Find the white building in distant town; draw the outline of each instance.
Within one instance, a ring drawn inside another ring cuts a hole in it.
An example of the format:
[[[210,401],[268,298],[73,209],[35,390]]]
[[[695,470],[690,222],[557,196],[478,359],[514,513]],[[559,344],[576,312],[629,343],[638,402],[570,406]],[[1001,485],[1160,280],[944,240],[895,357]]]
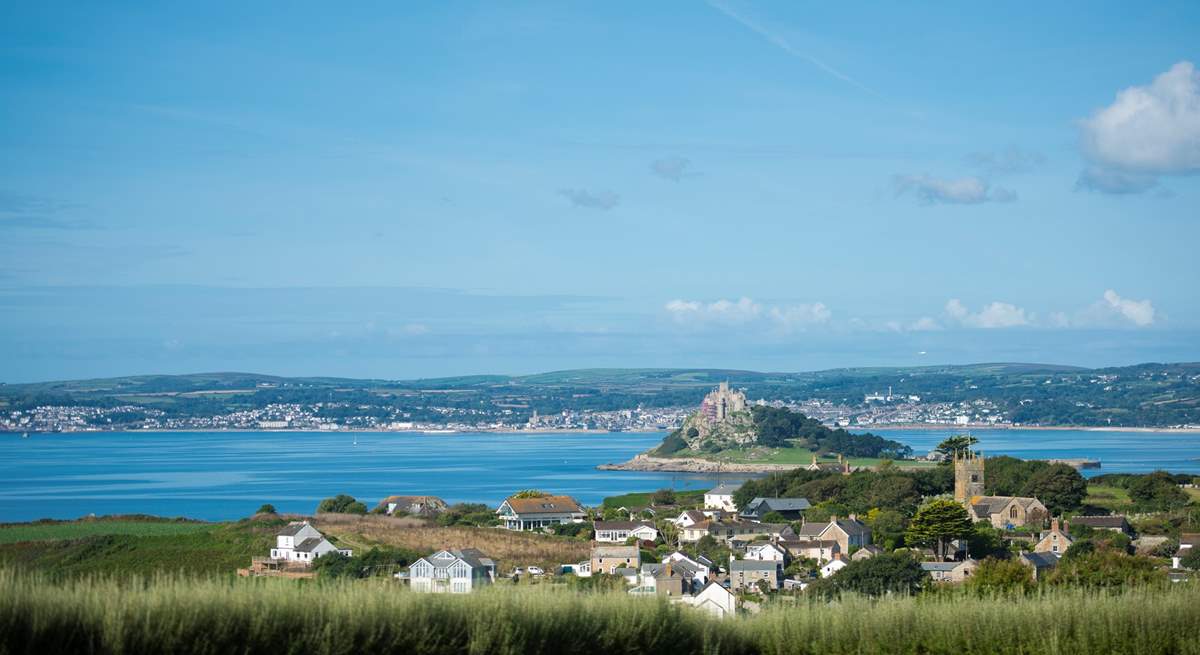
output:
[[[276,547],[271,550],[270,558],[274,560],[305,565],[310,565],[318,558],[332,552],[337,552],[347,556],[352,556],[352,550],[338,548],[325,538],[322,534],[306,521],[289,523],[282,532],[278,533]]]
[[[737,511],[733,498],[734,494],[739,487],[731,484],[723,483],[716,487],[705,492],[704,497],[704,505],[706,509],[712,509],[733,512]]]
[[[654,541],[658,539],[658,532],[651,521],[595,521],[593,525],[594,531],[594,540],[598,542],[613,543],[623,543],[632,537],[636,538],[641,541]]]

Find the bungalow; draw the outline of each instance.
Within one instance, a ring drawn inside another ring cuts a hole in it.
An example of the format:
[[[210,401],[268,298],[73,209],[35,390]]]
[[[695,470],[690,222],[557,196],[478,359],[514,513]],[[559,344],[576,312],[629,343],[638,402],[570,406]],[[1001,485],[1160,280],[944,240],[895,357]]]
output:
[[[1069,520],[1070,524],[1086,526],[1095,530],[1108,530],[1125,534],[1131,538],[1135,535],[1132,527],[1125,516],[1121,515],[1115,515],[1111,516],[1077,516],[1073,517]]]
[[[789,520],[798,520],[802,518],[803,511],[809,509],[811,505],[806,498],[759,498],[752,499],[741,511],[739,516],[743,519],[753,521],[761,521],[766,514],[774,512]]]
[[[1000,529],[1009,529],[1029,524],[1040,525],[1049,515],[1048,510],[1038,499],[1029,497],[993,496],[974,496],[966,503],[969,515],[973,521],[988,521],[994,527]]]
[[[759,589],[759,582],[766,582],[768,589],[773,590],[778,589],[780,584],[782,563],[777,561],[737,560],[730,560],[729,574],[730,589],[734,591],[740,590],[755,591]]]
[[[834,540],[818,540],[788,540],[779,542],[793,558],[814,560],[819,564],[840,558],[842,551],[839,543]]]
[[[1019,557],[1020,562],[1032,569],[1033,579],[1036,581],[1043,575],[1048,573],[1058,565],[1060,555],[1050,552],[1022,552]]]
[[[978,568],[978,562],[972,559],[960,561],[940,562],[921,562],[920,567],[927,572],[935,583],[959,583],[965,581]]]
[[[587,515],[577,501],[570,496],[557,496],[525,497],[512,496],[505,500],[497,510],[497,514],[502,520],[506,529],[513,530],[534,530],[567,523],[582,523]]]
[[[632,537],[642,541],[656,541],[658,537],[658,532],[653,523],[648,521],[595,521],[593,525],[595,542],[623,543]]]
[[[1040,539],[1033,549],[1036,552],[1048,552],[1062,555],[1072,545],[1073,541],[1067,532],[1061,529],[1060,523],[1058,519],[1053,519],[1051,523],[1051,528],[1042,534]]]
[[[747,547],[745,555],[746,560],[785,562],[787,556],[787,552],[783,547],[771,542],[756,542]]]
[[[392,515],[398,512],[406,514],[421,516],[432,516],[447,510],[448,504],[442,499],[435,496],[410,496],[394,495],[383,499],[376,507],[376,511],[380,511],[388,515]]]
[[[709,520],[683,528],[680,533],[681,541],[691,543],[697,542],[705,536],[711,536],[719,542],[728,543],[736,538],[742,538],[748,541],[755,537],[762,536],[777,538],[785,537],[791,534],[791,527],[784,524],[755,523],[743,521],[721,521]]]
[[[348,549],[339,549],[329,541],[317,530],[306,521],[290,522],[277,536],[277,546],[270,551],[270,559],[283,562],[299,564],[303,566],[309,566],[318,558],[333,552],[337,552],[347,556],[352,556],[352,551]]]
[[[496,563],[477,549],[466,549],[442,550],[421,558],[412,564],[409,569],[410,588],[415,591],[434,593],[468,593],[476,588],[490,584],[495,580]]]
[[[737,509],[732,497],[739,487],[731,484],[724,483],[704,493],[704,505],[706,509],[717,509],[736,513]]]
[[[732,616],[736,613],[737,597],[728,589],[712,580],[697,593],[690,597],[684,597],[682,601],[697,608],[709,612],[714,618],[723,618]]]
[[[592,548],[591,555],[591,570],[593,574],[616,574],[617,569],[633,568],[635,576],[640,565],[640,552],[637,546],[625,546],[597,546]]]

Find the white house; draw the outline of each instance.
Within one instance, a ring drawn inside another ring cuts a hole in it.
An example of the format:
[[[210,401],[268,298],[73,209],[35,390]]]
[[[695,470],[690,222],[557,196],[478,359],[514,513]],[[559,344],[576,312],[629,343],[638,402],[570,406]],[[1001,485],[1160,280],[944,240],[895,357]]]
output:
[[[504,527],[510,530],[535,530],[567,523],[583,523],[586,517],[586,513],[576,500],[568,496],[514,497],[505,500],[497,510],[497,514],[504,523]]]
[[[317,530],[306,521],[289,523],[277,536],[277,543],[275,548],[271,549],[270,558],[274,560],[305,565],[310,565],[318,558],[332,552],[337,552],[347,556],[352,556],[352,550],[338,548],[330,542]]]
[[[702,512],[698,510],[688,510],[683,512],[673,521],[677,527],[682,528],[688,527],[703,522],[709,518]]]
[[[409,567],[409,579],[412,590],[421,592],[442,593],[470,593],[473,589],[493,583],[495,576],[495,562],[476,549],[469,549],[442,550],[417,560]]]
[[[702,585],[706,583],[709,579],[711,574],[711,568],[705,562],[698,559],[693,559],[678,551],[675,551],[665,557],[662,561],[663,564],[670,563],[675,571],[683,575],[689,576],[695,584]]]
[[[708,612],[716,618],[723,618],[736,614],[737,602],[736,596],[729,590],[714,581],[709,583],[699,592],[689,597],[684,597],[681,601]]]
[[[623,543],[632,536],[642,541],[656,541],[658,537],[658,532],[651,521],[596,521],[593,526],[594,530],[594,538],[596,542]]]
[[[770,542],[756,542],[748,546],[745,553],[745,560],[784,562],[787,555],[785,550],[777,544]]]
[[[705,509],[714,509],[736,513],[737,509],[732,497],[739,487],[732,485],[723,483],[714,488],[707,491],[704,496],[704,501]]]
[[[820,574],[822,578],[830,577],[848,565],[846,561],[841,559],[835,559],[822,566],[820,570]]]

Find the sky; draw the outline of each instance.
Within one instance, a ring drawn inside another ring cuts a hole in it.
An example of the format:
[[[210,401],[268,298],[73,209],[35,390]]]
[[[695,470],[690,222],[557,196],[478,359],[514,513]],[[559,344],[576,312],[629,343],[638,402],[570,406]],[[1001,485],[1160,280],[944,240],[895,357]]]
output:
[[[581,367],[710,367],[794,371],[841,367],[1016,361],[1101,366],[1200,358],[1200,3],[873,3],[855,4],[715,0],[710,2],[380,3],[7,3],[0,7],[0,382],[222,370],[398,379],[479,373],[516,374]]]

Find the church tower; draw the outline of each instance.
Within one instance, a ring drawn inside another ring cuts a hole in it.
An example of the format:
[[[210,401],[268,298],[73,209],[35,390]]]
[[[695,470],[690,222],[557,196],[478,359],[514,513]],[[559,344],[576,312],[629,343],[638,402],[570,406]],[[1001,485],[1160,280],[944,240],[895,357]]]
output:
[[[953,459],[955,478],[954,497],[957,502],[964,503],[968,502],[972,497],[984,495],[984,459],[981,453],[973,453],[969,448],[963,451],[955,452]]]

